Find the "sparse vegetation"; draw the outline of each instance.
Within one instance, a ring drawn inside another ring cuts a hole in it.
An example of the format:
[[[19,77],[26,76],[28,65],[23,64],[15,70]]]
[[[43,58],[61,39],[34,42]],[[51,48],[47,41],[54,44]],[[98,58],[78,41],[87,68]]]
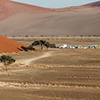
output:
[[[51,100],[51,96],[53,96],[51,91],[53,91],[55,95],[55,97],[64,97],[57,100],[64,100],[64,98],[67,100],[68,95],[70,95],[71,100],[73,100],[73,99],[72,95],[76,96],[75,99],[80,99],[88,100],[88,98],[93,98],[92,100],[94,100],[97,96],[100,91],[100,85],[97,83],[100,83],[100,80],[98,80],[98,76],[100,72],[100,58],[99,60],[100,53],[100,49],[86,49],[88,50],[80,49],[47,49],[51,51],[46,51],[44,50],[40,52],[28,52],[12,53],[8,53],[6,54],[16,59],[19,62],[8,65],[10,70],[11,68],[11,71],[6,72],[1,66],[0,71],[0,78],[3,83],[1,83],[1,86],[6,87],[13,88],[16,92],[16,88],[13,87],[17,87],[23,90],[22,93],[24,94],[25,90],[27,90],[27,94],[31,93],[30,92],[30,88],[33,89],[39,87],[39,91],[35,91],[34,89],[34,94],[39,95],[36,99],[33,100],[41,99],[39,97],[39,96],[43,96],[43,100],[45,99],[45,97],[49,95]],[[59,45],[67,44],[68,45],[72,45],[72,44],[76,46],[80,45],[84,46],[85,44],[88,48],[89,45],[97,44],[100,48],[99,42],[100,44],[100,37],[58,37],[54,37],[50,38],[46,37],[37,38],[33,37],[34,38],[27,37],[29,38],[23,37],[17,37],[18,41],[25,44],[30,45],[29,48],[32,49],[33,47],[38,48],[42,46],[38,43],[36,43],[40,45],[38,46],[32,46],[33,41],[38,41],[42,40],[47,42],[46,45],[43,45],[44,49],[45,47],[49,48],[50,44],[54,43],[58,46]],[[41,56],[46,52],[51,52],[50,56],[42,58]],[[24,64],[30,59],[32,62],[28,64]],[[29,99],[31,100],[31,96],[33,96],[32,99],[36,97],[32,93]],[[32,61],[35,58],[40,58],[35,61]],[[74,92],[70,90],[70,93],[68,93],[70,89],[75,90]],[[19,95],[21,96],[19,97],[24,97],[24,95]],[[20,94],[19,91],[16,93]],[[91,93],[86,91],[91,91]],[[94,93],[94,98],[92,96]],[[79,95],[77,92],[79,92],[80,91]],[[95,89],[95,91],[91,90]],[[52,99],[56,100],[55,98]],[[14,39],[16,39],[15,36]],[[9,92],[5,93],[8,94],[8,93]],[[2,94],[2,89],[1,92]],[[100,99],[95,99],[98,100]]]

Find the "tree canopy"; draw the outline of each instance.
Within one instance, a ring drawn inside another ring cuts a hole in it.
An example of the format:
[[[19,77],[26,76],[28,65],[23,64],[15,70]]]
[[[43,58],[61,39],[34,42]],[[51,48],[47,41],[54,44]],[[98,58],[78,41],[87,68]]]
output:
[[[38,40],[40,41],[35,41],[31,44],[32,46],[41,45],[41,50],[43,47],[44,46],[48,47],[47,48],[51,47],[49,48],[56,48],[55,44],[51,44],[48,42],[44,40]]]
[[[8,69],[7,66],[8,65],[16,61],[15,59],[14,59],[10,56],[3,55],[2,57],[1,55],[0,61],[3,62],[6,68],[6,71]]]
[[[35,50],[35,47],[34,49],[31,45],[28,47],[21,46],[22,49],[26,51],[31,50]]]

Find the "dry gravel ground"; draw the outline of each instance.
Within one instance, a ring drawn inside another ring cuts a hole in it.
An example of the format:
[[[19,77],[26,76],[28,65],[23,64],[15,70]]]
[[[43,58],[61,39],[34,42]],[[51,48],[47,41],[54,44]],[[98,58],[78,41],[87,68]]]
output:
[[[43,63],[48,64],[54,64],[69,65],[87,65],[85,66],[92,65],[100,65],[100,49],[62,49],[57,51],[53,53],[52,52],[52,56],[45,58],[39,59],[38,62],[34,62],[32,63],[41,64],[45,64]]]
[[[79,49],[48,49],[48,51],[44,50],[43,51],[29,52],[24,52],[8,54],[17,60],[21,61],[22,60],[26,61],[30,59],[31,59],[30,65],[27,66],[22,64],[18,65],[16,64],[13,66],[9,66],[10,69],[7,72],[1,68],[5,67],[1,63],[0,68],[0,99],[3,100],[100,100],[100,49],[85,49],[87,50]],[[87,45],[92,44],[93,42],[92,40],[92,43],[87,41]],[[93,43],[100,44],[98,40]],[[45,54],[49,55],[43,58],[42,58]],[[64,43],[65,39],[61,42]],[[81,45],[84,42],[80,42]],[[71,43],[70,40],[69,43]],[[24,61],[20,62],[23,63],[23,62]]]
[[[0,81],[5,82],[5,84],[9,83],[9,85],[1,86],[0,87],[0,96],[2,99],[3,100],[14,100],[12,99],[19,100],[58,100],[99,100],[100,98],[100,77],[99,72],[100,74],[100,67],[95,68],[95,67],[73,67],[69,67],[65,66],[67,67],[62,67],[44,68],[30,68],[24,67],[11,70],[10,70],[7,72],[6,73],[6,75],[1,75],[0,77]],[[16,84],[23,84],[27,84],[25,85],[16,85]],[[8,72],[9,75],[7,75]],[[15,82],[15,85],[13,85],[14,84]],[[33,85],[30,85],[31,84]]]

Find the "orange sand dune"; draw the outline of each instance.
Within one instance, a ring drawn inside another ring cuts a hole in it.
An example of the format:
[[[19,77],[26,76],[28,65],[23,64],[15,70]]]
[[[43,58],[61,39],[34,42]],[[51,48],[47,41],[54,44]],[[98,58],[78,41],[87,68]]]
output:
[[[27,4],[20,3],[8,0],[0,0],[0,20],[2,20],[14,14],[19,13],[35,13],[33,14],[38,13],[51,12],[52,10],[52,9],[40,7]]]
[[[100,1],[98,2],[91,3],[86,5],[73,7],[69,7],[57,9],[44,8],[42,7],[32,5],[21,3],[16,2],[8,0],[0,0],[0,20],[2,20],[10,16],[15,14],[19,14],[20,12],[20,14],[24,13],[25,15],[25,13],[30,14],[28,13],[33,14],[39,13],[37,14],[44,13],[54,12],[58,12],[61,11],[59,12],[72,11],[76,11],[74,10],[79,9],[85,7],[91,7],[89,6],[94,7],[100,7]]]
[[[21,48],[21,46],[27,46],[25,45],[20,43],[13,40],[7,38],[0,35],[0,52],[18,52],[23,51]]]

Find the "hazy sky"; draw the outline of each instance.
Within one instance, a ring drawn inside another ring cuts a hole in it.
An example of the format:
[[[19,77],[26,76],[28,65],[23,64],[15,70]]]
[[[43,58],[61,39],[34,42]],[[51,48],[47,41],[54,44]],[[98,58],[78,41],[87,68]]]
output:
[[[11,1],[16,1],[25,3],[33,5],[42,6],[40,7],[54,8],[59,8],[63,7],[76,6],[81,5],[93,2],[100,1],[100,0],[13,0]]]

